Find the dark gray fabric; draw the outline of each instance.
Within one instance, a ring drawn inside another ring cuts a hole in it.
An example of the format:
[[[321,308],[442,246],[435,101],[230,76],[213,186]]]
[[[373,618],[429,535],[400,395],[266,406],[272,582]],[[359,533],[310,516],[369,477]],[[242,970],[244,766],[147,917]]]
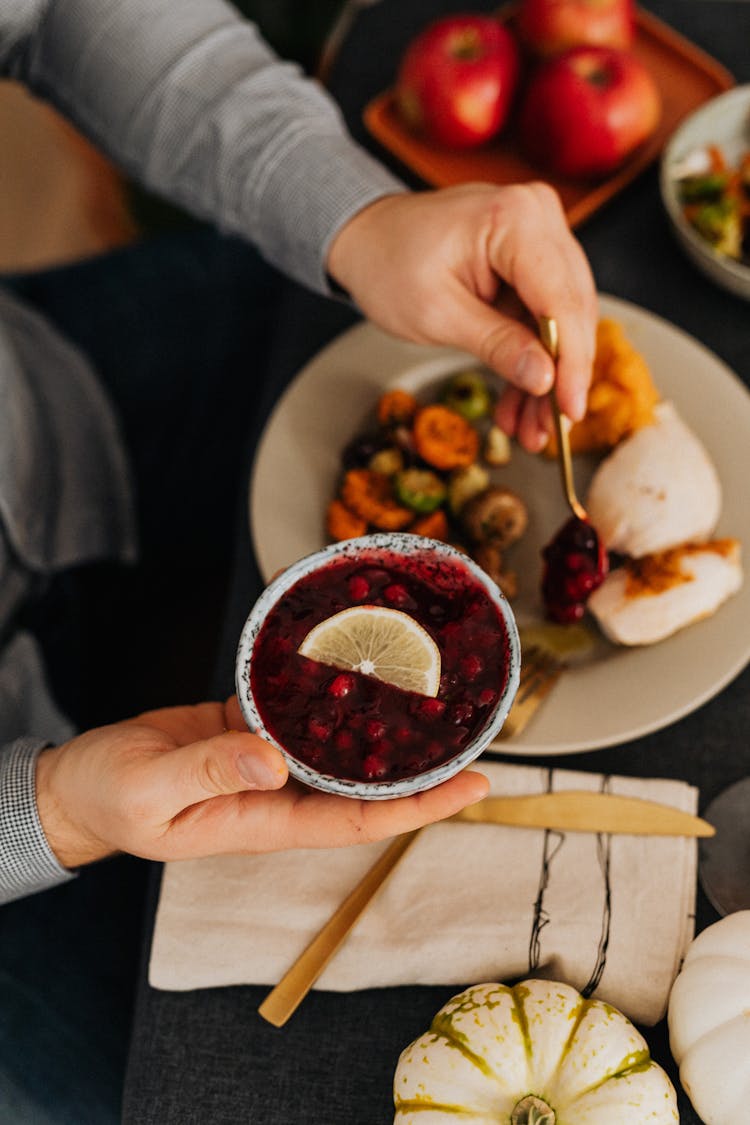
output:
[[[55,742],[71,736],[73,728],[49,695],[41,653],[31,635],[16,631],[21,604],[56,574],[69,567],[104,559],[132,562],[136,553],[136,532],[127,459],[112,409],[84,356],[56,332],[48,322],[0,288],[0,903],[66,881],[71,876],[57,863],[48,846],[36,811],[34,777],[38,745],[25,741],[3,744],[30,737]]]
[[[399,1051],[428,1025],[433,1014],[456,988],[406,988],[343,994],[313,992],[283,1030],[270,1027],[256,1013],[267,988],[235,988],[188,993],[157,993],[146,986],[144,965],[126,1092],[124,1125],[237,1125],[387,1125],[392,1121],[391,1082]],[[713,286],[686,261],[670,234],[658,195],[656,171],[650,170],[579,231],[601,289],[636,302],[678,324],[715,351],[750,385],[749,305]],[[721,789],[750,773],[750,670],[746,670],[715,699],[674,725],[624,746],[575,756],[572,767],[625,774],[684,778],[700,788],[702,810]],[[364,103],[389,83],[400,53],[409,36],[433,16],[460,8],[495,9],[493,0],[461,5],[454,0],[385,0],[359,17],[334,73],[332,84],[354,134],[367,141],[360,119]],[[734,0],[654,0],[647,6],[730,67],[740,81],[750,81],[750,5]],[[278,334],[273,374],[278,392],[312,353],[351,321],[347,313],[300,292],[292,297]],[[237,570],[217,688],[230,689],[236,639],[260,581],[248,564],[250,549],[244,505],[238,524]],[[644,1031],[655,1058],[677,1079],[668,1048],[666,1023]],[[679,1092],[682,1125],[701,1125],[684,1092]],[[697,923],[701,929],[718,917],[700,892]]]
[[[137,551],[128,464],[110,403],[83,354],[61,337],[45,319],[0,287],[0,522],[20,566],[38,577],[103,557],[132,561]]]
[[[22,737],[27,737],[56,745],[72,737],[76,730],[68,717],[63,714],[48,688],[44,658],[36,638],[26,630],[18,630],[0,653],[0,742],[10,742]]]

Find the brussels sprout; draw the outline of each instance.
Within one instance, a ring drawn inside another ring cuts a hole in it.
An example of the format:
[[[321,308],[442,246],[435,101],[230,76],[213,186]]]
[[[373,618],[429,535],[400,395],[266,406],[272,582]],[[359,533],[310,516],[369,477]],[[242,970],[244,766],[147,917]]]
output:
[[[438,508],[446,498],[447,488],[443,480],[435,473],[430,470],[411,468],[397,473],[394,479],[394,489],[396,497],[401,504],[419,513],[429,513]]]
[[[492,405],[492,395],[484,377],[478,370],[468,370],[456,374],[448,382],[443,390],[442,399],[443,404],[458,413],[470,422],[475,421],[488,415]]]

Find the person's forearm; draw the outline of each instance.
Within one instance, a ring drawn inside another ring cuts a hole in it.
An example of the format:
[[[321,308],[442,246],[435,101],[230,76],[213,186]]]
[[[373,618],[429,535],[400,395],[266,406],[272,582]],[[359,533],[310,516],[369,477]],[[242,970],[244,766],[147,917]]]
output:
[[[37,758],[43,745],[39,740],[21,739],[5,747],[0,747],[0,904],[49,888],[72,878],[72,873],[61,866],[46,839],[37,811],[35,778]]]
[[[250,238],[280,268],[308,285],[325,290],[325,261],[330,241],[347,220],[374,199],[400,188],[399,183],[348,138],[335,105],[319,86],[302,75],[296,66],[280,62],[259,36],[254,26],[221,0],[47,0],[36,23],[6,59],[6,66],[40,95],[51,101],[128,171],[146,185],[226,229]]]

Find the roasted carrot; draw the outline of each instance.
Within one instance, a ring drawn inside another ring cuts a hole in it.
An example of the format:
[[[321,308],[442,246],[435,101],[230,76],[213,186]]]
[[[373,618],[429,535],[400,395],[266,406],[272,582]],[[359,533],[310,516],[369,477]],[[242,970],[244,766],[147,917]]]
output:
[[[346,473],[341,490],[341,498],[345,506],[368,523],[381,530],[402,530],[413,520],[413,512],[399,505],[394,498],[390,479],[383,474],[367,469],[353,469]]]
[[[410,423],[416,413],[418,406],[417,400],[409,393],[399,389],[394,389],[383,394],[378,402],[377,411],[378,420],[382,426],[401,425]]]
[[[445,541],[448,535],[448,526],[446,514],[443,509],[439,509],[415,521],[409,529],[410,533],[428,537],[436,540]]]
[[[359,537],[367,532],[368,525],[366,521],[346,507],[341,500],[333,500],[329,505],[327,511],[326,526],[329,536],[336,541]]]
[[[474,462],[478,455],[480,439],[478,430],[456,412],[442,405],[436,404],[419,409],[414,421],[413,432],[416,449],[422,459],[434,467],[445,470],[466,467]]]

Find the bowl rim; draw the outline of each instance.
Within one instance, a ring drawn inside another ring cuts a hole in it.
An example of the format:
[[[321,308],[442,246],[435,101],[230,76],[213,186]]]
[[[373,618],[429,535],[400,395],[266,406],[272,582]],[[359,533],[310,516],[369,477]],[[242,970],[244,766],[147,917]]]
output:
[[[518,690],[521,660],[520,638],[513,611],[499,587],[470,557],[444,542],[403,532],[376,532],[371,534],[330,544],[295,561],[268,584],[251,608],[240,635],[235,662],[235,685],[242,714],[250,730],[258,734],[280,751],[292,776],[313,788],[330,793],[373,800],[390,799],[423,791],[449,779],[476,759],[497,735],[502,727]],[[410,555],[422,552],[432,552],[462,565],[483,588],[500,612],[508,639],[509,667],[505,685],[496,704],[480,731],[455,757],[421,773],[393,781],[370,781],[339,778],[319,771],[296,758],[272,736],[263,722],[256,706],[250,682],[254,644],[268,613],[296,582],[335,559],[365,551],[387,551]]]
[[[663,204],[671,221],[679,234],[693,251],[709,265],[730,277],[750,294],[750,266],[718,252],[687,222],[682,214],[676,190],[677,179],[670,170],[675,161],[675,154],[684,141],[685,133],[704,117],[714,112],[717,105],[725,105],[729,102],[747,103],[748,116],[750,113],[750,82],[732,88],[708,100],[698,107],[681,122],[673,133],[663,151],[659,169],[659,184]]]

